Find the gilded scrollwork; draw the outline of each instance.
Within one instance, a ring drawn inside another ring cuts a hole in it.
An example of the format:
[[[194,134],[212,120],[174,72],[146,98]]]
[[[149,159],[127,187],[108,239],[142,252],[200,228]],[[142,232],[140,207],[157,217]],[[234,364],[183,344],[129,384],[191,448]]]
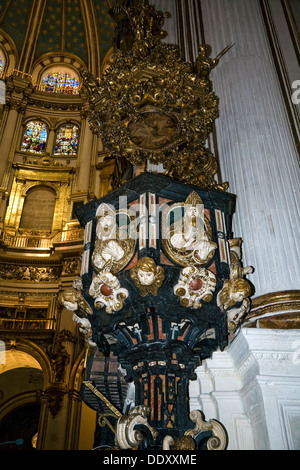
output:
[[[128,415],[124,415],[118,418],[116,426],[116,438],[115,436],[116,445],[121,449],[130,449],[138,447],[142,443],[143,439],[143,434],[138,430],[134,429],[137,424],[142,425],[148,428],[151,433],[154,441],[158,434],[156,430],[150,426],[147,419],[150,411],[149,407],[142,405],[134,407],[129,411]]]
[[[202,300],[209,303],[212,299],[216,284],[216,276],[210,271],[204,268],[198,268],[193,266],[182,268],[178,282],[174,287],[174,293],[180,298],[181,304],[185,307],[189,307],[194,309],[198,309],[202,307]]]
[[[121,287],[120,283],[118,279],[115,275],[108,271],[103,271],[94,277],[90,286],[89,290],[89,294],[95,299],[94,304],[95,308],[100,309],[104,307],[107,313],[111,314],[122,309],[124,300],[129,296],[127,289]]]
[[[59,279],[61,272],[61,267],[42,267],[30,265],[30,266],[25,265],[3,264],[0,267],[0,279],[25,281],[46,282],[56,281]]]
[[[214,176],[217,172],[218,164],[213,154],[206,148],[207,138],[213,130],[213,123],[219,117],[218,98],[213,91],[208,75],[231,46],[226,47],[215,59],[210,59],[211,49],[207,44],[201,45],[195,63],[183,60],[178,46],[161,42],[165,34],[162,28],[167,13],[156,12],[153,7],[143,0],[130,1],[120,1],[111,8],[110,13],[117,23],[114,40],[114,51],[110,65],[99,81],[89,74],[83,77],[90,97],[89,119],[93,132],[100,136],[106,149],[116,158],[126,158],[132,165],[141,165],[147,161],[153,164],[163,163],[166,174],[185,182],[207,188],[215,186]],[[217,187],[222,190],[227,188]]]
[[[196,449],[196,445],[195,441],[192,436],[185,435],[181,436],[176,439],[169,435],[166,435],[163,440],[163,450],[172,450],[170,449],[179,450],[194,450]]]

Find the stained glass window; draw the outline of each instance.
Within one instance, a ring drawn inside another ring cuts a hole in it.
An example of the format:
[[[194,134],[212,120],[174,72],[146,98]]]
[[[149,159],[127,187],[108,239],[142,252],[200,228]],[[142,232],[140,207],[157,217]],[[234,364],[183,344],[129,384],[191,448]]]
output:
[[[77,78],[68,74],[69,73],[63,73],[57,72],[55,73],[49,74],[43,77],[42,81],[42,85],[45,86],[45,91],[57,93],[62,93],[73,94],[78,92],[79,87],[79,83]]]
[[[3,72],[5,64],[5,57],[3,52],[0,48],[0,75],[2,71]]]
[[[66,124],[59,129],[57,134],[55,147],[54,152],[55,155],[76,155],[77,153],[78,142],[79,130],[78,126],[71,123]]]
[[[21,150],[33,152],[37,153],[41,153],[45,151],[45,147],[47,139],[47,134],[48,134],[46,125],[42,122],[38,121],[31,121],[27,123],[26,128],[22,141]]]

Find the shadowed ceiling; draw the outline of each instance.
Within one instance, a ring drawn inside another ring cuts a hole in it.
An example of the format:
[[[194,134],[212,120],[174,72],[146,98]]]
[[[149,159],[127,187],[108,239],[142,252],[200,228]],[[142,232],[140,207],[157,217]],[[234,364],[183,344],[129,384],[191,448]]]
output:
[[[43,11],[43,17],[39,19],[40,25],[36,46],[34,59],[36,60],[45,54],[63,52],[74,54],[80,58],[88,68],[89,62],[89,54],[94,53],[96,41],[100,61],[102,61],[108,51],[111,47],[115,24],[108,12],[115,0],[43,0],[45,7]],[[32,12],[40,0],[0,0],[0,27],[13,41],[20,56],[26,37],[26,31],[28,36],[28,27],[30,31],[30,20]]]

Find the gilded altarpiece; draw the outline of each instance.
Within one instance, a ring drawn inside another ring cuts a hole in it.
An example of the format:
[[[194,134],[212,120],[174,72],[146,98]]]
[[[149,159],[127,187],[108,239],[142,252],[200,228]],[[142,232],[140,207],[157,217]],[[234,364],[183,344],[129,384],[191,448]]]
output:
[[[5,230],[9,229],[15,231],[19,229],[25,199],[29,190],[40,185],[44,185],[52,188],[55,193],[55,206],[52,227],[50,232],[60,231],[64,228],[63,225],[64,221],[67,220],[68,206],[70,198],[74,169],[67,168],[56,165],[50,160],[42,157],[36,164],[30,163],[16,163],[13,165],[15,169],[14,179],[10,196],[9,203],[5,219]]]

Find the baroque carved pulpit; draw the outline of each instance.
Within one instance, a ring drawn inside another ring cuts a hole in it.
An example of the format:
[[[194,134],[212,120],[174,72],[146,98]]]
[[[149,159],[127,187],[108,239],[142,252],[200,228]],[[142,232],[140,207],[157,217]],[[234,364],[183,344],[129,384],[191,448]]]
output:
[[[60,300],[73,314],[91,346],[81,396],[87,404],[98,412],[100,426],[108,430],[94,445],[119,449],[227,449],[228,439],[225,427],[215,419],[206,420],[201,410],[189,410],[189,381],[195,379],[195,369],[216,350],[223,351],[249,311],[252,286],[245,276],[252,271],[252,267],[243,267],[241,259],[241,238],[233,238],[231,225],[235,204],[235,196],[227,192],[228,183],[219,184],[214,180],[218,167],[216,159],[206,145],[218,112],[218,102],[209,75],[228,47],[212,60],[210,47],[204,44],[199,47],[199,54],[195,62],[186,62],[181,56],[179,47],[161,42],[165,34],[162,27],[167,14],[156,10],[144,0],[118,1],[110,12],[117,24],[111,63],[100,80],[85,71],[83,77],[88,96],[91,129],[100,137],[111,159],[115,159],[117,169],[124,168],[124,160],[135,169],[144,169],[146,164],[163,166],[163,173],[144,171],[130,179],[120,177],[115,183],[115,190],[100,199],[91,201],[77,210],[77,217],[85,229],[84,250],[82,257],[81,278],[75,280],[73,288],[63,293]]]

